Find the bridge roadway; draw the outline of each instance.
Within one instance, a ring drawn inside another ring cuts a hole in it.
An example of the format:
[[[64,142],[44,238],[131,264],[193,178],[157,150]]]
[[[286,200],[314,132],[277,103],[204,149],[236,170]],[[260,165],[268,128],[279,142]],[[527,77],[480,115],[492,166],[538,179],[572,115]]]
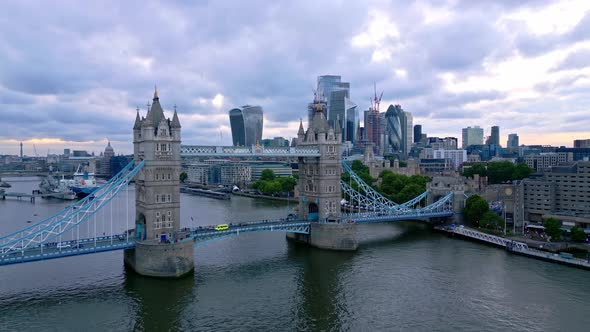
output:
[[[125,233],[106,236],[45,243],[28,247],[23,250],[15,249],[0,252],[0,266],[5,265],[82,255],[109,251],[126,249],[135,247],[135,240],[133,232]],[[263,231],[310,234],[310,221],[282,218],[284,219],[234,223],[228,223],[227,230],[215,230],[217,225],[203,226],[192,228],[184,228],[180,230],[175,238],[179,241],[194,241],[198,245],[222,238],[239,235],[245,233]],[[394,215],[383,212],[369,212],[350,214],[343,214],[342,218],[343,222],[352,223],[369,223],[451,216],[453,211],[426,212],[417,212],[412,214]]]
[[[117,250],[127,249],[135,247],[135,241],[134,234],[130,232],[129,238],[126,233],[99,237],[45,243],[40,245],[30,246],[22,250],[15,250],[0,252],[0,266],[5,265],[81,255]],[[260,231],[288,232],[309,234],[310,221],[280,219],[275,220],[235,223],[228,224],[228,229],[220,231],[215,230],[216,225],[196,227],[197,228],[184,228],[179,233],[177,237],[181,241],[192,240],[199,244],[226,237],[238,235],[245,233]]]

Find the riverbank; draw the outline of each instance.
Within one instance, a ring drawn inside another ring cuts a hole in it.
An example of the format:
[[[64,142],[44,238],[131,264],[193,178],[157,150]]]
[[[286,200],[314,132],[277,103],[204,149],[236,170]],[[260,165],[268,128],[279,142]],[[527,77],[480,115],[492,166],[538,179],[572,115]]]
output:
[[[531,248],[525,243],[502,237],[481,232],[470,228],[462,227],[434,226],[435,231],[444,233],[452,237],[456,237],[469,240],[483,243],[497,247],[503,248],[512,253],[559,264],[590,270],[590,260],[587,260],[575,258],[568,255],[563,255]]]
[[[280,201],[285,201],[297,203],[298,199],[297,198],[289,197],[277,197],[265,195],[252,194],[236,191],[238,192],[232,192],[233,195],[241,196],[245,197],[256,198],[271,200]]]

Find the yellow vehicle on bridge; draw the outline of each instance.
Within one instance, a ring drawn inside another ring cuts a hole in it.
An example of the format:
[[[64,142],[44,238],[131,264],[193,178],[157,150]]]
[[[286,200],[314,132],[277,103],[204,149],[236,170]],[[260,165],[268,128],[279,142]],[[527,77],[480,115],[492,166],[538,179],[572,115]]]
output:
[[[227,230],[229,228],[228,224],[220,224],[215,227],[215,230],[220,231]]]

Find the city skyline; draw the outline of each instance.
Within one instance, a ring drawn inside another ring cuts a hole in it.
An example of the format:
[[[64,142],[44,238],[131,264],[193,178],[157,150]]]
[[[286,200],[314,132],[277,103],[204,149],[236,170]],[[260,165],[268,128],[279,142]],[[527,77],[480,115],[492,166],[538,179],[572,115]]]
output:
[[[529,3],[515,5],[508,3],[429,2],[388,4],[375,2],[342,5],[326,3],[327,13],[343,18],[328,28],[323,13],[313,3],[233,4],[230,13],[222,2],[204,5],[189,5],[149,3],[141,6],[92,4],[75,5],[11,3],[4,6],[13,14],[0,23],[4,27],[0,47],[4,63],[0,70],[0,153],[18,155],[23,140],[25,155],[34,156],[33,143],[39,155],[62,152],[64,147],[101,152],[109,139],[118,152],[129,153],[132,149],[129,133],[138,105],[143,112],[154,83],[158,85],[166,116],[171,115],[175,103],[185,128],[182,142],[200,144],[231,144],[231,132],[226,111],[243,104],[261,105],[265,110],[264,129],[267,137],[293,137],[310,101],[317,75],[340,75],[350,82],[359,110],[367,109],[375,81],[384,94],[382,105],[400,104],[430,136],[460,136],[462,127],[479,125],[488,132],[490,123],[501,127],[500,142],[505,142],[509,133],[518,133],[521,144],[547,144],[572,146],[572,140],[589,138],[588,102],[584,95],[590,81],[589,40],[590,6],[587,2]],[[246,22],[238,18],[249,13],[266,19]],[[153,25],[145,26],[143,17],[150,17]],[[237,23],[231,27],[223,24],[227,19]]]

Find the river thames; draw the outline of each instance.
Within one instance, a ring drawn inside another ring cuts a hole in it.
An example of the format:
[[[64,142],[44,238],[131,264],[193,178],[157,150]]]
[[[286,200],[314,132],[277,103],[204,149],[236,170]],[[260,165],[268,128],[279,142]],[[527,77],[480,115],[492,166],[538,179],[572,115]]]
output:
[[[509,254],[503,250],[447,237],[430,231],[425,225],[409,222],[365,225],[359,228],[360,248],[354,253],[323,251],[287,242],[284,233],[250,233],[197,246],[195,250],[195,274],[179,280],[161,280],[142,277],[125,270],[121,251],[89,255],[0,267],[0,331],[363,331],[587,331],[590,327],[590,272]],[[285,217],[293,208],[292,204],[233,196],[231,200],[225,201],[181,194],[182,227]],[[36,203],[7,199],[0,202],[0,235],[26,227],[28,221],[35,222],[58,211],[70,202],[38,199]],[[128,194],[120,194],[113,206],[114,217],[123,221],[112,227],[116,233],[126,228],[127,201],[129,205],[129,215],[133,215],[133,189]],[[38,183],[37,179],[17,178],[10,191],[30,192]],[[98,231],[110,232],[110,223]]]

